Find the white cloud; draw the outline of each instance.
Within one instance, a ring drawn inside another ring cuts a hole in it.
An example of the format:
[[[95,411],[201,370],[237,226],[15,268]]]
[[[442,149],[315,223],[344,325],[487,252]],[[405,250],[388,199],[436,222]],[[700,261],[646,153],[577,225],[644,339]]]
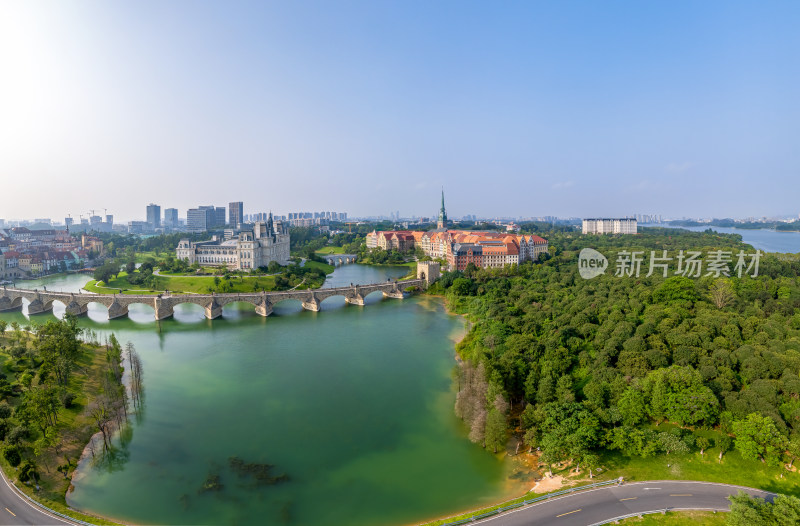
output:
[[[665,171],[669,173],[682,173],[687,171],[691,169],[695,164],[691,162],[686,161],[679,163],[670,163],[665,167]]]
[[[555,190],[559,190],[573,187],[575,183],[574,182],[570,180],[571,181],[566,181],[558,182],[552,185],[551,188]]]

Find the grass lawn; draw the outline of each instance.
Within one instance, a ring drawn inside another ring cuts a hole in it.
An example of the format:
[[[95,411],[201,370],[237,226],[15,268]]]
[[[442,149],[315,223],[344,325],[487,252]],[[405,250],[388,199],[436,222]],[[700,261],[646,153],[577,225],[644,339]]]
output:
[[[416,279],[417,266],[417,262],[409,262],[402,265],[408,267],[408,272],[398,280]]]
[[[317,268],[323,270],[326,274],[330,274],[335,270],[335,266],[325,263],[314,261],[306,260],[304,267],[310,269]]]
[[[344,248],[342,247],[328,246],[316,251],[315,253],[320,255],[339,254],[344,254]]]
[[[717,513],[701,511],[688,511],[684,512],[669,512],[665,514],[654,514],[646,515],[641,518],[632,518],[621,521],[619,524],[628,525],[653,526],[669,525],[670,526],[724,526],[727,515],[726,513]]]
[[[275,286],[275,276],[262,276],[232,277],[230,281],[220,278],[220,285],[216,285],[213,277],[201,276],[156,276],[156,292],[148,292],[148,285],[131,285],[126,278],[127,274],[123,271],[117,277],[110,280],[108,284],[99,284],[94,280],[89,281],[83,288],[88,291],[103,294],[115,294],[122,288],[123,294],[154,294],[168,290],[175,293],[208,293],[210,288],[215,292],[250,292],[264,290],[273,290]]]
[[[216,286],[213,278],[198,276],[157,276],[157,288],[162,289],[167,289],[174,292],[208,293],[210,288],[215,292],[224,292],[228,293],[261,291],[262,289],[269,290],[273,290],[275,286],[275,276],[269,276],[237,277],[232,277],[229,281],[220,277],[220,285]],[[226,284],[224,291],[221,287]],[[226,286],[230,283],[230,287]]]
[[[135,252],[135,263],[142,263],[149,258],[157,260],[164,258],[165,254],[162,252],[160,256],[156,256],[155,252],[149,251],[143,252]]]
[[[737,451],[728,452],[723,456],[722,463],[718,462],[719,449],[710,448],[702,458],[698,452],[682,455],[659,456],[650,458],[626,457],[615,452],[606,453],[602,458],[602,465],[609,476],[624,476],[626,481],[665,480],[698,480],[747,486],[774,492],[800,496],[800,474],[789,471],[782,467],[770,467],[765,464],[743,459]]]
[[[85,446],[94,432],[94,426],[86,412],[91,399],[100,391],[103,376],[106,369],[106,355],[105,348],[82,345],[82,352],[71,377],[67,389],[78,396],[70,409],[60,407],[58,411],[58,432],[64,438],[59,455],[52,449],[46,450],[37,462],[41,490],[35,491],[31,486],[18,482],[16,486],[29,496],[48,507],[59,512],[94,524],[105,525],[113,525],[117,523],[85,515],[68,509],[64,498],[71,481],[55,470],[57,466],[65,463],[65,459],[69,459],[73,468]],[[26,358],[20,361],[14,360],[4,349],[0,351],[0,370],[11,382],[23,370],[27,369]],[[10,480],[17,481],[17,469],[13,467],[0,454],[0,465]],[[9,396],[10,405],[15,406],[19,404],[21,398]],[[0,346],[8,346],[8,338],[0,337]]]
[[[91,280],[83,286],[83,289],[89,292],[101,294],[114,294],[119,292],[119,288],[112,288],[98,285],[98,281],[94,280]],[[147,291],[123,289],[123,294],[136,295],[150,294],[155,295],[159,293],[154,291]],[[125,287],[130,287],[131,285],[126,284]]]

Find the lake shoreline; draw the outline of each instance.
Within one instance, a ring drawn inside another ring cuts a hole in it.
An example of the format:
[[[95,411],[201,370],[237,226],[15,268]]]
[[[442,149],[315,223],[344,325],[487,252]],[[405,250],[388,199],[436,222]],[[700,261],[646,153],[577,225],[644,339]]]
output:
[[[130,340],[140,351],[146,376],[147,404],[141,418],[132,418],[115,437],[113,459],[92,462],[90,450],[72,479],[74,490],[68,495],[70,507],[123,523],[187,524],[248,522],[259,516],[276,523],[288,513],[296,523],[405,525],[504,498],[509,482],[505,464],[467,441],[452,408],[449,375],[455,360],[454,346],[465,337],[470,326],[446,313],[442,299],[415,293],[404,302],[372,297],[364,308],[347,305],[341,297],[327,300],[321,313],[311,313],[292,302],[277,304],[274,317],[256,317],[249,309],[231,308],[222,319],[211,322],[193,305],[176,309],[175,318],[154,324],[150,307],[132,308],[128,317],[109,322],[106,307],[92,303],[79,324],[98,332],[100,339],[113,332],[123,345]],[[384,282],[404,275],[406,267],[342,265],[326,281],[326,287]],[[259,489],[226,467],[230,456],[276,465],[275,474],[286,472],[293,478],[291,484]],[[352,449],[351,433],[334,434],[332,447],[322,449],[290,413],[316,411],[321,428],[339,429],[343,420],[358,432],[358,448]],[[77,292],[89,277],[83,275],[28,282],[26,287]],[[391,471],[393,487],[414,497],[403,504],[378,505],[385,492],[380,481]],[[209,472],[221,474],[224,487],[217,492],[199,492]],[[245,417],[259,424],[248,424],[248,437],[238,439],[230,432],[240,429]],[[90,429],[71,458],[81,455],[94,431]],[[4,315],[23,324],[26,312]],[[51,316],[61,317],[65,309],[59,302]],[[209,414],[222,423],[208,428]],[[94,453],[99,460],[102,444],[97,440]],[[145,508],[135,503],[143,498],[150,502]],[[352,498],[361,503],[354,516]],[[430,458],[423,465],[413,459]],[[346,409],[357,403],[359,412]],[[310,499],[316,504],[299,506]],[[341,484],[352,480],[356,487]]]
[[[82,451],[75,468],[70,477],[70,483],[64,498],[68,507],[80,513],[96,516],[103,519],[119,523],[119,519],[114,518],[97,514],[93,512],[83,510],[73,505],[70,501],[69,497],[75,488],[75,482],[79,483],[81,479],[89,475],[88,471],[96,457],[96,452],[99,448],[101,456],[104,452],[102,448],[103,436],[102,431],[97,431],[92,435]],[[120,366],[123,368],[122,383],[125,388],[126,395],[130,401],[131,399],[132,380],[131,376],[130,357],[127,353],[123,352],[121,356]],[[109,425],[108,433],[112,442],[122,430],[112,421]]]

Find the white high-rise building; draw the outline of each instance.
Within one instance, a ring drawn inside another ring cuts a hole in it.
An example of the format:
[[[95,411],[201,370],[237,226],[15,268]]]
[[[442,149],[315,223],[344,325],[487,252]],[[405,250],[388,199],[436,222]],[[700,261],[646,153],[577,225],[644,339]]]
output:
[[[582,232],[584,234],[637,234],[637,220],[634,218],[590,218],[588,219],[583,219]]]

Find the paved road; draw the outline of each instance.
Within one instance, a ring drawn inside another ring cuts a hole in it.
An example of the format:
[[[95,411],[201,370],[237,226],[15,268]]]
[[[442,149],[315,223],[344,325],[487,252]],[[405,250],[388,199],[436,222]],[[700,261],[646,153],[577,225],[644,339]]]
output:
[[[0,525],[5,526],[27,525],[46,526],[63,526],[69,524],[75,524],[59,517],[53,516],[32,504],[26,499],[22,497],[6,478],[4,473],[0,469],[0,515]]]
[[[686,481],[650,481],[600,488],[557,498],[480,521],[475,523],[490,526],[585,526],[628,514],[667,508],[728,510],[729,506],[728,496],[742,490],[752,495],[771,500],[776,495],[761,490],[721,484]]]

